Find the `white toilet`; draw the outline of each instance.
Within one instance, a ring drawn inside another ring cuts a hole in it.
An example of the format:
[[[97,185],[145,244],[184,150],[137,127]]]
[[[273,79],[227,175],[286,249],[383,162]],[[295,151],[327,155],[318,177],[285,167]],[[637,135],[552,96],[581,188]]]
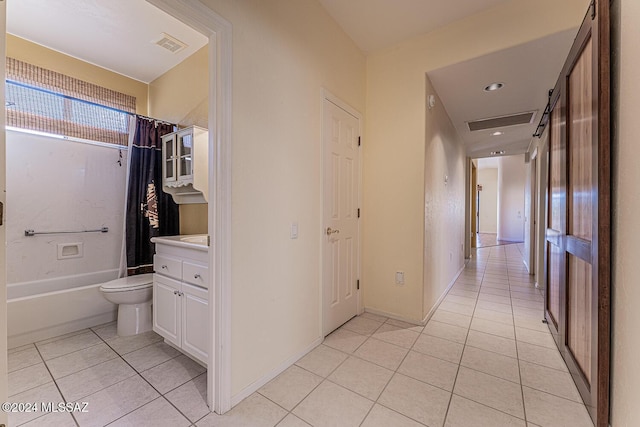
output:
[[[153,287],[153,273],[125,277],[104,283],[100,288],[103,295],[108,301],[118,305],[117,328],[117,334],[120,336],[128,336],[150,331],[152,328],[152,308],[151,310]]]

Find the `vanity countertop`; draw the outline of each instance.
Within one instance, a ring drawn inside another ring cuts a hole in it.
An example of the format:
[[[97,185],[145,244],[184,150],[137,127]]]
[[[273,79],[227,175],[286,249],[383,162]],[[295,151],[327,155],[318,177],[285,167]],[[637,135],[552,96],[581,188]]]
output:
[[[151,242],[159,244],[164,244],[178,247],[194,249],[202,251],[208,251],[208,235],[203,234],[201,235],[187,235],[169,236],[155,237],[151,238]]]

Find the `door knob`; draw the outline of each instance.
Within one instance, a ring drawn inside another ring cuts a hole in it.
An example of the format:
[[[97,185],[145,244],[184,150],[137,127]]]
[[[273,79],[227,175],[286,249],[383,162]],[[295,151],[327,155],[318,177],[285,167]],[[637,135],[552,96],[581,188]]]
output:
[[[339,231],[340,230],[336,229],[335,230],[330,227],[328,227],[326,231],[327,236],[332,236],[330,235],[339,233]]]

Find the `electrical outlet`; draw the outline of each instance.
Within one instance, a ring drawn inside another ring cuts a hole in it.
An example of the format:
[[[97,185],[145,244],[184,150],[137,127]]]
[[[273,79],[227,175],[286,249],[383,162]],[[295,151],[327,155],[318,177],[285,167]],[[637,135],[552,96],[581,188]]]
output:
[[[404,272],[402,271],[397,271],[396,273],[395,280],[397,285],[404,285],[405,282],[404,277]]]

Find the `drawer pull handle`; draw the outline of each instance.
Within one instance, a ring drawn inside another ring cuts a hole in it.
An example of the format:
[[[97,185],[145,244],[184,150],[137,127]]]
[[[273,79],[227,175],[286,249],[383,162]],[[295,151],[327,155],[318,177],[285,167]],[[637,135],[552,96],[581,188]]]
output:
[[[174,295],[179,295],[179,291],[175,290],[174,291]]]
[[[194,273],[194,278],[196,279],[200,279],[201,277],[201,275],[197,273],[195,275]]]
[[[162,265],[161,268],[163,269],[167,269],[167,265]]]

